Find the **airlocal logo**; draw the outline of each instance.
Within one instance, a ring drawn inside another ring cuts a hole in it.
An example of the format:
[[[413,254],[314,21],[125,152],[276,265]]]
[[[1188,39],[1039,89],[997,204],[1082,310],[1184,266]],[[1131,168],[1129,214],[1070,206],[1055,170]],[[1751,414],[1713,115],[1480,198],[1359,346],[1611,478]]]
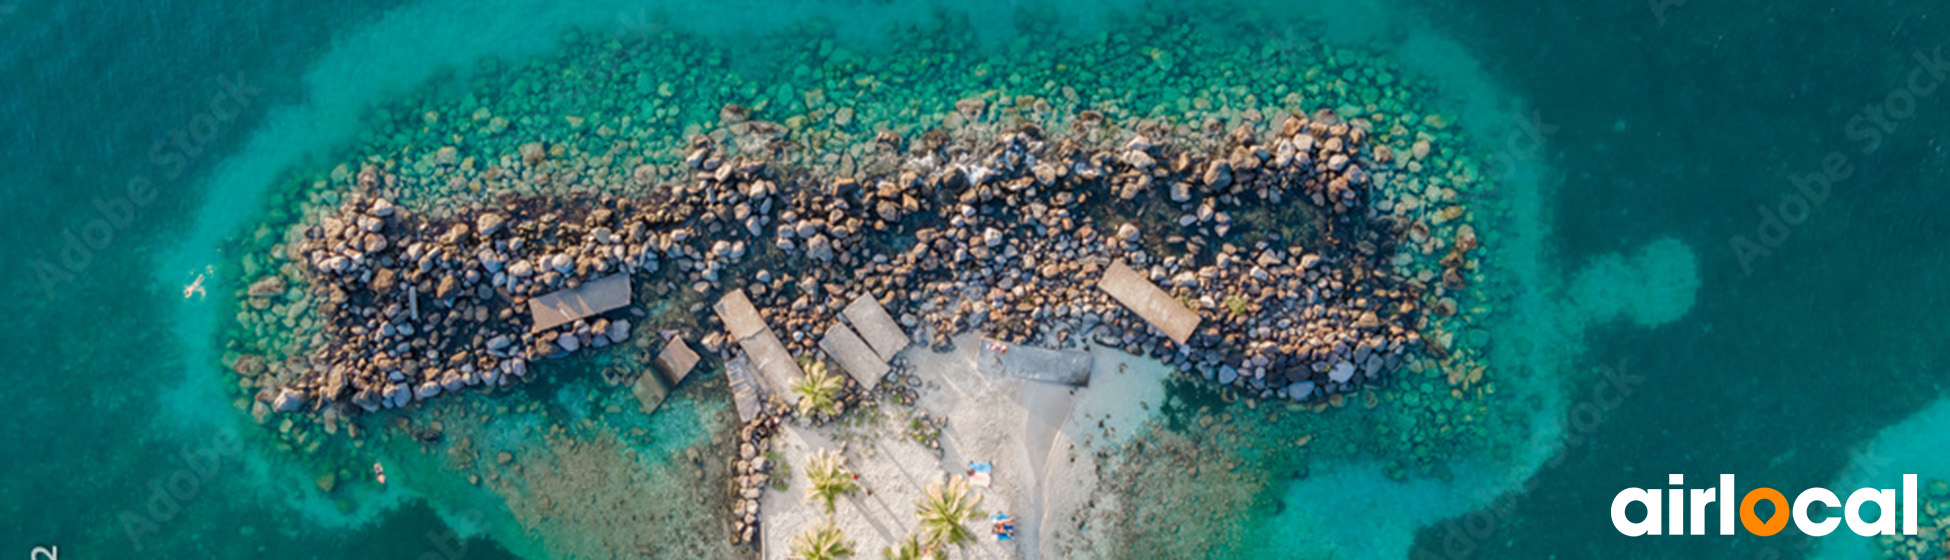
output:
[[[1771,488],[1756,488],[1739,499],[1738,507],[1732,507],[1732,497],[1737,494],[1734,474],[1721,474],[1719,488],[1691,489],[1677,488],[1684,483],[1683,475],[1671,473],[1665,501],[1658,489],[1628,488],[1618,493],[1611,504],[1611,519],[1616,529],[1626,536],[1662,535],[1662,528],[1670,535],[1705,535],[1707,505],[1717,503],[1719,535],[1733,535],[1737,510],[1740,525],[1756,536],[1771,536],[1783,530],[1791,517],[1800,532],[1817,537],[1828,535],[1845,519],[1850,529],[1861,536],[1895,535],[1896,494],[1894,490],[1865,488],[1854,491],[1844,504],[1833,492],[1822,488],[1811,488],[1801,492],[1791,506],[1782,492]],[[1905,474],[1902,485],[1902,509],[1903,535],[1917,535],[1916,474]],[[1820,521],[1811,520],[1810,506],[1816,502],[1830,508],[1843,507],[1842,520],[1829,513]],[[1645,518],[1635,522],[1628,518],[1628,507],[1635,502],[1646,509]],[[1863,505],[1876,504],[1877,518],[1872,522],[1863,520]],[[1764,522],[1756,508],[1762,501],[1772,503],[1772,513]],[[1670,519],[1662,524],[1662,511]]]

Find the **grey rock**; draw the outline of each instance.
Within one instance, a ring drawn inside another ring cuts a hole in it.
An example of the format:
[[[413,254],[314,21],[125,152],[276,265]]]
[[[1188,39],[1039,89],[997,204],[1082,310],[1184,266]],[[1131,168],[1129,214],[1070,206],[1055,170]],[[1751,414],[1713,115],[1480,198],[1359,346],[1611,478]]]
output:
[[[499,231],[507,221],[504,217],[495,213],[484,213],[476,218],[475,228],[479,235],[483,237],[490,237]]]
[[[1351,379],[1357,370],[1351,362],[1342,361],[1335,364],[1329,372],[1330,380],[1337,383],[1344,383]]]
[[[305,398],[303,394],[291,388],[281,389],[274,401],[274,407],[277,412],[293,412],[299,410],[305,403]]]
[[[834,256],[834,251],[831,241],[823,234],[815,234],[807,241],[807,252],[810,257],[817,260],[826,261],[832,260]]]
[[[629,335],[631,324],[627,319],[618,319],[610,324],[606,330],[605,335],[608,339],[614,342],[620,342],[626,340]]]
[[[1291,384],[1287,389],[1289,397],[1297,401],[1310,398],[1315,389],[1315,383],[1312,381],[1305,381]]]
[[[1230,163],[1225,161],[1217,161],[1208,166],[1203,178],[1205,185],[1212,190],[1221,190],[1231,185],[1233,178],[1232,167]]]

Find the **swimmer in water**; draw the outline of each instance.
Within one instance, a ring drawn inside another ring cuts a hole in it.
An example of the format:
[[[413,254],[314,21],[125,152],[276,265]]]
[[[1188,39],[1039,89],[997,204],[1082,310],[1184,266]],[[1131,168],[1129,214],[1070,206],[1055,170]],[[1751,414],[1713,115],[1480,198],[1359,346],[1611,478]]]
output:
[[[194,281],[183,289],[183,297],[187,299],[193,296],[200,298],[207,295],[207,291],[203,285],[204,279],[204,274],[198,274]]]

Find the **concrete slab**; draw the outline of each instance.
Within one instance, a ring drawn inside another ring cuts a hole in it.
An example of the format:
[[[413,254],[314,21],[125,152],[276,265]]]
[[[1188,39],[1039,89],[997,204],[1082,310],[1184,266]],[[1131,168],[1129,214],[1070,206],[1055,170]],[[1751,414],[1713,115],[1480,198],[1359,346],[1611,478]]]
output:
[[[718,303],[714,305],[714,309],[734,340],[745,338],[769,329],[759,312],[742,289],[734,289],[722,297]]]
[[[765,323],[762,317],[741,289],[735,289],[725,295],[714,307],[729,331],[751,361],[765,390],[773,394],[783,395],[789,390],[791,383],[803,376],[803,371],[779,339]]]
[[[683,381],[702,358],[680,337],[672,337],[667,343],[664,349],[656,359],[656,365],[663,373],[670,386],[674,387]]]
[[[1196,330],[1201,320],[1196,312],[1184,306],[1159,287],[1143,277],[1119,260],[1112,264],[1099,281],[1099,287],[1179,344],[1184,344]]]
[[[877,383],[890,369],[887,364],[862,338],[846,325],[836,321],[827,330],[822,337],[819,344],[822,350],[861,385],[871,391]]]
[[[670,387],[661,376],[653,372],[646,372],[639,376],[632,388],[634,395],[639,401],[641,411],[647,414],[653,413],[667,398],[670,392]]]
[[[772,394],[782,395],[787,393],[794,382],[803,376],[803,372],[795,360],[779,339],[768,331],[738,341],[741,347],[759,375],[763,388]]]
[[[848,304],[842,313],[858,333],[884,361],[890,361],[912,342],[911,338],[877,300],[867,293],[858,297]]]
[[[529,306],[533,322],[532,331],[538,332],[628,305],[631,299],[631,285],[628,273],[616,273],[567,289],[561,290],[530,299]]]
[[[735,406],[742,422],[749,422],[756,418],[760,410],[761,403],[755,370],[749,360],[739,357],[725,362],[726,378],[734,399]]]
[[[1019,345],[983,338],[977,360],[978,370],[988,374],[1007,375],[1035,381],[1081,387],[1090,384],[1092,356],[1086,352],[1053,350],[1034,346]]]

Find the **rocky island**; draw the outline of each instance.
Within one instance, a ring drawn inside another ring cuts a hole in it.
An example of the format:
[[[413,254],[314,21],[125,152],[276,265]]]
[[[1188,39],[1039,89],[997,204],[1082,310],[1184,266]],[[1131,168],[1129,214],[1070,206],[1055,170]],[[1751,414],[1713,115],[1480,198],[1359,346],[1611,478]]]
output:
[[[697,499],[731,513],[720,530],[730,543],[757,542],[767,557],[780,551],[758,533],[775,507],[766,490],[817,446],[922,444],[886,460],[919,466],[978,449],[993,455],[1028,446],[1019,467],[1041,488],[1049,470],[1041,451],[1075,436],[1071,410],[1103,405],[1118,390],[1090,387],[1059,396],[1020,380],[946,394],[983,354],[1053,351],[1076,355],[1080,384],[1145,363],[1227,395],[1315,411],[1385,399],[1466,398],[1494,389],[1477,360],[1483,341],[1456,336],[1487,309],[1470,305],[1482,276],[1475,219],[1462,191],[1475,170],[1443,146],[1445,119],[1404,109],[1402,83],[1370,71],[1320,78],[1334,86],[1232,85],[1191,78],[1177,98],[1144,104],[1077,83],[1021,80],[956,97],[877,99],[897,87],[870,73],[813,87],[763,87],[734,78],[669,80],[598,65],[585,70],[591,83],[635,83],[634,92],[557,116],[467,101],[386,114],[407,131],[294,184],[287,206],[245,239],[238,314],[225,365],[238,373],[239,404],[308,455],[345,427],[357,441],[379,416],[424,452],[448,446],[467,468],[485,431],[447,442],[462,416],[484,425],[499,415],[536,411],[541,402],[412,417],[453,395],[550,382],[552,362],[634,363],[601,367],[608,384],[635,386],[647,415],[698,365],[720,389],[738,395],[742,429],[684,453],[723,492]],[[1013,431],[969,404],[1023,402],[1036,394],[1053,404],[1024,442],[942,444],[942,421]],[[744,297],[794,361],[788,381],[762,376],[715,301]],[[921,344],[877,345],[848,306],[877,302],[900,334]],[[502,474],[469,478],[514,501],[533,499],[536,485],[507,486],[521,459],[502,451]],[[650,389],[652,355],[689,352],[702,350]],[[616,47],[573,37],[569,49],[627,58]],[[1176,73],[1168,55],[1146,51],[1145,72]],[[787,525],[813,527],[802,506],[781,505]],[[898,430],[847,436],[854,424],[884,422]],[[527,85],[532,71],[495,69],[496,79]],[[1042,499],[1004,498],[1006,506],[1056,511]],[[665,45],[686,61],[720,55]],[[327,460],[333,480],[349,475],[343,460]],[[522,521],[554,516],[552,499]],[[703,118],[679,117],[707,102]],[[580,549],[616,553],[614,542]],[[580,423],[549,438],[572,438]]]

